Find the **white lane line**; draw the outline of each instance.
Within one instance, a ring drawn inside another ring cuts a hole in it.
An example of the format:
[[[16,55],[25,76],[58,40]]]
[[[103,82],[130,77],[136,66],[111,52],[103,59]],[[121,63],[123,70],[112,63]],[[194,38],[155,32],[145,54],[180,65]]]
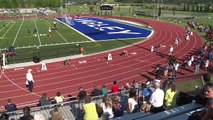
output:
[[[37,31],[38,41],[39,39],[39,45],[41,45],[41,41],[40,36],[39,34],[37,25],[35,21],[34,20],[35,27]]]
[[[13,47],[17,39],[17,37],[24,22],[24,18],[23,17],[22,21],[21,25],[20,25],[15,37],[12,45]]]
[[[6,28],[10,23],[13,23],[11,22],[7,22],[7,23],[4,28],[3,26],[0,30],[0,32]]]
[[[69,42],[57,31],[59,30],[55,30],[60,37],[67,43]],[[47,23],[52,27],[53,27],[49,22],[48,20]]]
[[[4,73],[2,73],[7,80],[20,89],[24,91],[29,92],[29,91],[25,89],[27,88],[22,88],[22,87],[18,85],[7,77]],[[40,97],[41,96],[35,93],[32,94]]]

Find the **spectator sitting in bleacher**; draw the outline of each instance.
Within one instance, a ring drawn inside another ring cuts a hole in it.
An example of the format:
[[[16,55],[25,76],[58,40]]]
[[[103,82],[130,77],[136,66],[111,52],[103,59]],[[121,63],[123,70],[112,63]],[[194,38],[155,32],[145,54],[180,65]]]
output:
[[[44,115],[39,112],[36,112],[34,115],[34,120],[47,120],[44,116]]]
[[[97,89],[95,85],[94,88],[92,92],[91,91],[91,96],[98,96],[102,94],[101,91],[102,90]]]
[[[9,120],[9,115],[5,113],[3,113],[2,115],[1,113],[0,120]]]
[[[150,112],[150,109],[151,105],[149,103],[150,98],[154,90],[155,89],[151,86],[148,87],[146,84],[147,83],[142,83],[141,86],[142,90],[141,88],[142,91],[140,96],[141,96],[139,100],[139,104],[141,105],[140,110],[146,112]]]
[[[68,97],[68,101],[73,101],[78,99],[70,94],[66,97]]]
[[[119,85],[118,87],[117,82],[116,79],[113,83],[113,86],[111,88],[111,92],[113,93],[117,93],[119,90]]]
[[[54,99],[57,104],[63,102],[64,98],[59,91],[58,93],[57,91],[55,98]]]
[[[131,85],[132,88],[139,89],[139,85],[134,79]]]
[[[141,97],[143,98],[141,98],[143,102],[144,103],[148,103],[152,93],[153,93],[154,89],[153,87],[150,87],[152,86],[147,87],[146,83],[142,83],[142,90]]]
[[[79,89],[80,91],[77,96],[79,99],[79,100],[83,100],[87,94],[85,90],[81,87]]]
[[[170,84],[168,90],[166,91],[165,98],[165,104],[167,108],[170,108],[175,107],[176,103],[176,98],[177,92],[175,84],[173,83],[174,84]]]
[[[149,110],[153,113],[157,113],[163,111],[164,111],[163,105],[164,97],[164,92],[161,88],[160,90],[160,83],[159,82],[155,82],[154,85],[155,90],[152,94],[150,98],[149,102],[151,105],[151,109]]]
[[[62,113],[58,107],[55,107],[52,112],[52,120],[64,120],[62,114]]]
[[[102,96],[105,96],[107,94],[107,90],[105,85],[103,85],[102,88],[101,93],[102,91]]]
[[[50,99],[47,95],[46,93],[43,93],[42,97],[39,99],[39,105],[42,106],[49,105],[50,103]]]
[[[21,117],[20,118],[19,120],[33,120],[33,117],[30,113],[30,108],[28,107],[24,107],[23,110],[23,114],[25,114]]]
[[[128,103],[128,112],[130,113],[134,113],[139,111],[138,102],[137,104],[137,99],[136,90],[135,89],[131,89],[129,94]]]
[[[95,103],[91,103],[91,96],[90,95],[86,95],[85,98],[85,104],[83,105],[84,115],[84,120],[98,120],[98,115],[96,110],[96,106]]]
[[[204,109],[200,111],[197,111],[193,113],[189,116],[187,120],[212,120],[213,118],[213,84],[211,83],[206,83],[205,87],[204,88],[204,93],[205,97],[209,100],[208,101]]]
[[[12,102],[11,98],[9,98],[8,101],[7,105],[5,105],[5,108],[7,111],[8,112],[16,111],[17,109],[15,104],[13,103]]]
[[[123,115],[124,111],[122,105],[122,104],[119,99],[117,95],[113,100],[112,102],[112,106],[113,112],[115,117],[119,117]]]
[[[103,103],[101,105],[103,109],[103,119],[106,120],[113,118],[114,116],[112,109],[112,102],[111,104],[110,99],[108,95],[105,95],[103,99]]]
[[[125,87],[124,85],[124,90],[130,90],[131,89],[131,85],[130,87],[129,83],[126,83]]]

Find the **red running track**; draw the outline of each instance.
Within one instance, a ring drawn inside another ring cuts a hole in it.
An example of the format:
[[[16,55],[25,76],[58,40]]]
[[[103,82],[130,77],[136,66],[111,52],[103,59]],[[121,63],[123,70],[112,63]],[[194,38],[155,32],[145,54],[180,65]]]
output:
[[[13,102],[17,104],[18,106],[23,105],[37,103],[39,99],[43,92],[47,93],[52,99],[59,90],[66,98],[68,94],[77,95],[79,86],[81,86],[87,90],[85,91],[91,91],[94,85],[101,89],[102,84],[109,88],[114,80],[118,80],[118,84],[121,86],[128,82],[132,82],[134,80],[138,82],[144,81],[148,78],[154,78],[154,69],[157,63],[164,64],[169,51],[170,45],[175,45],[174,46],[174,54],[180,64],[182,60],[192,54],[201,47],[202,43],[202,39],[196,34],[190,37],[189,41],[184,40],[183,36],[186,32],[184,28],[173,24],[160,22],[158,21],[141,19],[131,18],[128,19],[124,18],[118,18],[135,22],[142,23],[146,23],[154,29],[154,33],[152,37],[145,41],[134,45],[119,49],[114,50],[92,55],[74,59],[70,63],[74,66],[62,66],[62,61],[58,62],[48,63],[47,65],[48,71],[37,71],[37,68],[40,68],[40,65],[28,66],[18,70],[12,69],[5,69],[0,75],[0,106],[4,106],[7,102],[7,98],[12,98]],[[29,68],[33,69],[33,74],[35,81],[34,94],[30,95],[28,90],[25,87],[25,77],[26,73]],[[190,68],[179,68],[178,77],[185,77],[194,74],[193,70],[194,66]],[[156,52],[150,52],[151,46],[156,46],[160,43],[167,46],[165,48],[161,48]],[[119,55],[124,49],[128,51],[128,56],[124,57],[120,57]],[[113,61],[107,61],[105,57],[106,57],[108,53],[111,53],[113,57]],[[178,46],[173,44],[176,37],[182,38]],[[78,62],[84,60],[88,62],[81,64]]]

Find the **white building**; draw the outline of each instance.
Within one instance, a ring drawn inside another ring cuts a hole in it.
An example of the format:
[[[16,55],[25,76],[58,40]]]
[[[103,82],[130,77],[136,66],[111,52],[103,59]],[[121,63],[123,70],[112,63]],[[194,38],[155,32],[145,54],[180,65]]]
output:
[[[33,9],[31,8],[19,8],[19,13],[32,13],[33,11]]]

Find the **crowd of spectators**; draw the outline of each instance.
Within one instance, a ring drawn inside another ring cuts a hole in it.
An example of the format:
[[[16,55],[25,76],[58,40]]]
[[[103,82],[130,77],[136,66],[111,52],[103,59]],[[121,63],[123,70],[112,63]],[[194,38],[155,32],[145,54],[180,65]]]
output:
[[[206,26],[201,23],[194,21],[188,21],[188,26],[193,29],[196,29],[200,32],[204,32],[205,33],[207,37],[211,38],[213,41],[213,27],[211,25],[207,26]]]
[[[140,111],[156,113],[172,108],[176,106],[176,101],[177,91],[175,83],[176,83],[178,69],[180,65],[174,55],[174,49],[172,45],[171,45],[168,57],[164,65],[157,64],[155,70],[155,79],[149,79],[145,82],[139,83],[133,80],[132,84],[127,82],[125,86],[118,86],[118,80],[113,81],[113,84],[109,91],[104,84],[100,90],[96,85],[91,92],[86,91],[83,87],[79,87],[79,92],[77,97],[68,96],[69,101],[77,100],[84,101],[82,109],[84,113],[84,120],[95,120],[100,117],[107,120],[116,117],[122,116],[126,112],[130,114],[135,113]],[[188,57],[182,62],[181,67],[189,67],[194,66],[194,70],[195,74],[199,74],[199,69],[209,70],[212,60],[213,56],[213,44],[205,43],[196,55],[192,55]],[[39,100],[39,105],[43,110],[43,106],[47,106],[51,104],[56,104],[60,105],[53,108],[52,115],[52,120],[64,120],[59,106],[62,106],[66,98],[58,91],[53,99],[49,98],[47,94],[43,92],[43,94]],[[41,114],[35,114],[33,117],[30,113],[30,108],[26,106],[23,110],[23,115],[19,120],[30,120],[34,119],[37,120],[38,118],[45,119]],[[212,27],[206,27],[202,25],[195,22],[189,22],[188,24],[190,27],[198,29],[202,31],[212,30]],[[129,97],[127,101],[127,109],[125,109],[125,105],[118,94],[121,91],[129,91]],[[8,99],[8,103],[4,106],[7,112],[12,112],[17,110],[16,106],[11,99]],[[103,101],[98,105],[92,101],[92,97],[96,97],[97,96],[103,96]],[[7,120],[9,116],[6,114],[2,114],[1,117]],[[64,61],[64,65],[70,65],[68,59]],[[177,46],[180,41],[179,38],[176,38],[175,43]],[[124,51],[121,56],[127,56],[127,51]],[[100,113],[99,111],[97,105],[101,108]],[[158,49],[162,46],[160,43],[157,49]]]

